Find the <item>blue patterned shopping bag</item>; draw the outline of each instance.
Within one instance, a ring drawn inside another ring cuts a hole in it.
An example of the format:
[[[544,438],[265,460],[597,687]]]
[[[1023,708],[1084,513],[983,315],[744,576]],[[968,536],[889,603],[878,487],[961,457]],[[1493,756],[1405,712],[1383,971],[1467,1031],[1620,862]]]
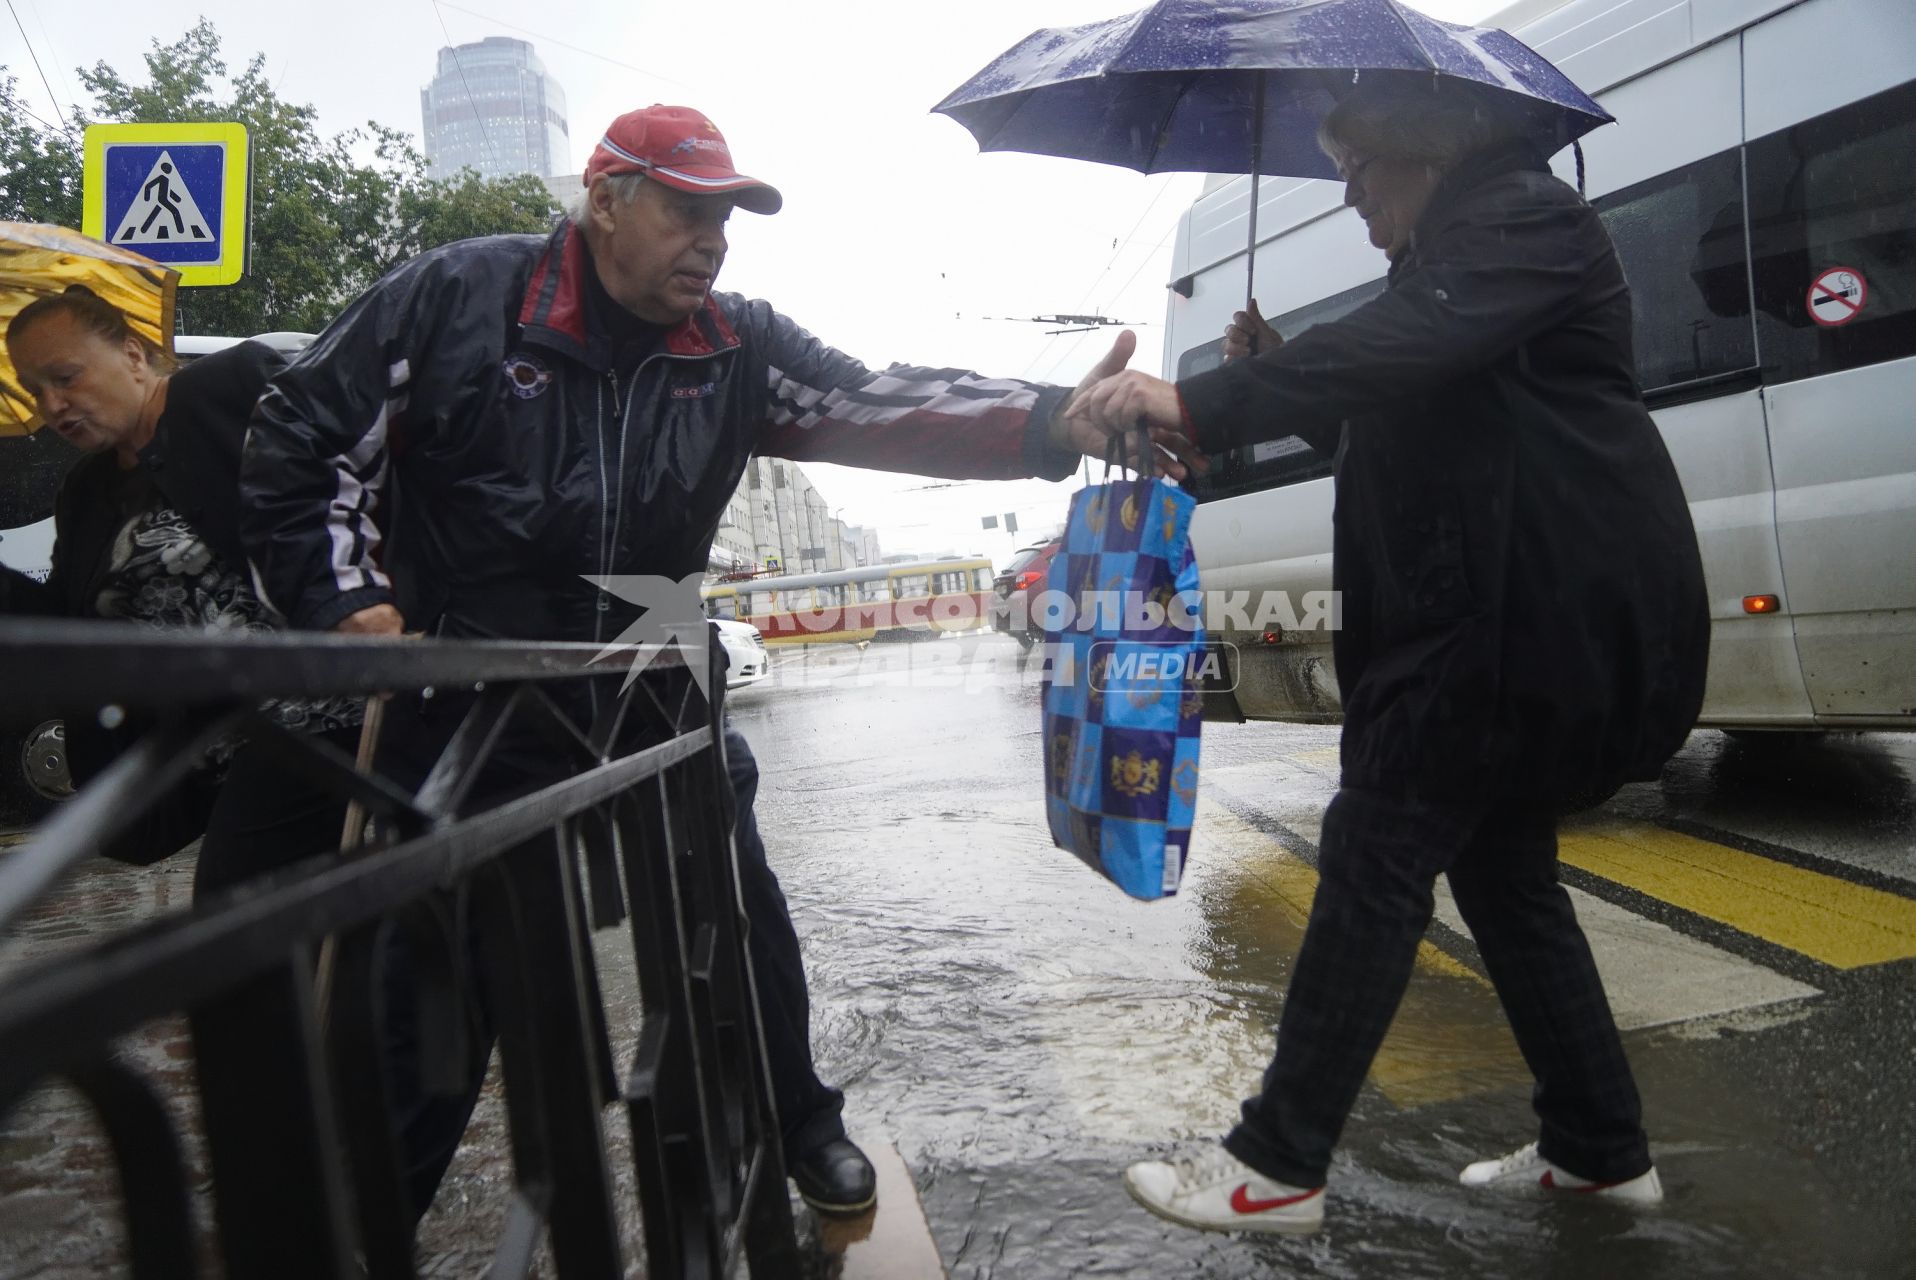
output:
[[[1047,816],[1053,839],[1135,898],[1151,900],[1176,894],[1188,853],[1197,790],[1202,699],[1197,675],[1205,650],[1196,566],[1188,535],[1196,500],[1168,480],[1140,477],[1087,487],[1074,496],[1062,546],[1051,562],[1043,611],[1046,665],[1043,700]]]

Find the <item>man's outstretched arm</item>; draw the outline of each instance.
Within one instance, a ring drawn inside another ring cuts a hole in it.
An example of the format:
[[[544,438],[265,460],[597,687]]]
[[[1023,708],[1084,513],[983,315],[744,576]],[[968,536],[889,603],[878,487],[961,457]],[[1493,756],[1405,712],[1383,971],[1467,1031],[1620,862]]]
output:
[[[959,369],[896,365],[879,372],[826,345],[760,301],[748,304],[748,328],[767,364],[769,411],[757,445],[758,452],[800,461],[827,461],[870,468],[963,479],[1066,478],[1085,453],[1102,456],[1111,433],[1095,421],[1067,417],[1064,411],[1076,394],[1124,368],[1135,349],[1135,336],[1126,330],[1076,389],[984,375]],[[1181,476],[1183,467],[1166,459],[1166,471]]]

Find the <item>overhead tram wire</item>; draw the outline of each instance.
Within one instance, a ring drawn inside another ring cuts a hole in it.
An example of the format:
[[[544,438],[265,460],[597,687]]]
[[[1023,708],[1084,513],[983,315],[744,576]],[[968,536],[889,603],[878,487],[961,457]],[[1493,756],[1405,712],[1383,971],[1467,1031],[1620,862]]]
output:
[[[28,0],[28,10],[34,17],[42,42],[46,44],[49,52],[48,61],[52,62],[61,73],[62,89],[68,101],[78,102],[78,95],[74,93],[71,81],[59,55],[49,27],[34,0]]]
[[[1142,259],[1131,275],[1114,291],[1114,295],[1121,295],[1137,277],[1157,252],[1161,250],[1176,232],[1175,224]],[[1071,346],[1052,365],[1040,381],[1048,381],[1051,375],[1067,360],[1076,348],[1084,339],[1085,334],[1095,330],[1087,330],[1079,334]]]
[[[55,112],[60,121],[60,128],[63,133],[69,129],[56,94],[53,90],[16,8],[13,0],[7,0],[8,6],[30,57],[40,78]]]
[[[1141,260],[1130,276],[1114,292],[1120,295],[1132,283],[1151,260],[1153,255],[1162,249],[1176,232],[1175,224]]]
[[[692,88],[693,86],[655,71],[611,57],[599,51],[574,44],[546,33],[506,21],[464,6],[444,0],[444,6],[491,24],[526,35],[535,37],[542,42],[564,48],[652,78],[661,82],[683,88]]]
[[[1132,243],[1132,238],[1172,184],[1166,174],[1166,180],[1160,183],[1159,188],[1131,228],[1119,242],[1105,268],[1087,291],[1084,301],[1080,303],[1079,311],[1088,300],[1109,273],[1126,246]],[[1157,247],[1162,247],[1162,240]],[[1136,271],[1131,278],[1135,279]],[[1157,252],[1155,247],[1151,252]]]
[[[456,46],[451,38],[440,8],[439,0],[430,0],[447,44],[448,50],[451,54],[475,122],[478,126],[488,158],[496,169],[499,164],[499,158],[490,141],[489,133],[471,90]]]
[[[60,131],[60,127],[21,104],[16,104],[24,114],[36,121],[45,128],[49,130]]]
[[[1117,259],[1131,242],[1133,237],[1172,183],[1169,175],[1164,175],[1164,179],[1132,227],[1118,243],[1106,265],[1074,310],[1082,312],[1099,285],[1110,272]],[[1059,335],[1054,334],[1025,367],[1025,376],[1029,376],[1055,344]],[[1084,338],[1081,333],[1062,357],[1050,367],[1054,371]],[[1162,240],[1156,248],[1162,248]],[[1151,252],[1157,252],[1155,247]]]

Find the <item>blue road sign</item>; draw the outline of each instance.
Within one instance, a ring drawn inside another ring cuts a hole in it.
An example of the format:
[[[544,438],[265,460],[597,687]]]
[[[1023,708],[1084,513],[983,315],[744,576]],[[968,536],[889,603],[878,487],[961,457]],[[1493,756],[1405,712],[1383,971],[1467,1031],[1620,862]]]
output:
[[[105,159],[105,226],[110,229],[113,243],[170,263],[208,263],[221,259],[221,209],[225,146],[218,144],[118,145],[108,147]]]
[[[182,286],[235,284],[244,274],[247,247],[250,176],[249,142],[244,126],[226,122],[90,125],[85,133],[84,233],[179,270]]]

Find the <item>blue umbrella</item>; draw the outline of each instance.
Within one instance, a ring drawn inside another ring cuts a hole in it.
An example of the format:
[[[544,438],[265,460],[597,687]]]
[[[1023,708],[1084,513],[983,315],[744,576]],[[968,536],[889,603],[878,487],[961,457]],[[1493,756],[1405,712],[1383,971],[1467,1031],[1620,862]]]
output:
[[[1519,121],[1548,156],[1612,118],[1558,69],[1505,31],[1442,23],[1393,0],[1161,0],[1138,13],[1087,25],[1034,31],[933,108],[965,125],[984,151],[1010,150],[1116,164],[1143,172],[1249,173],[1252,177],[1251,246],[1256,244],[1257,178],[1264,174],[1336,179],[1336,169],[1316,144],[1318,127],[1342,94],[1361,79],[1379,77],[1439,78],[1470,82]]]

